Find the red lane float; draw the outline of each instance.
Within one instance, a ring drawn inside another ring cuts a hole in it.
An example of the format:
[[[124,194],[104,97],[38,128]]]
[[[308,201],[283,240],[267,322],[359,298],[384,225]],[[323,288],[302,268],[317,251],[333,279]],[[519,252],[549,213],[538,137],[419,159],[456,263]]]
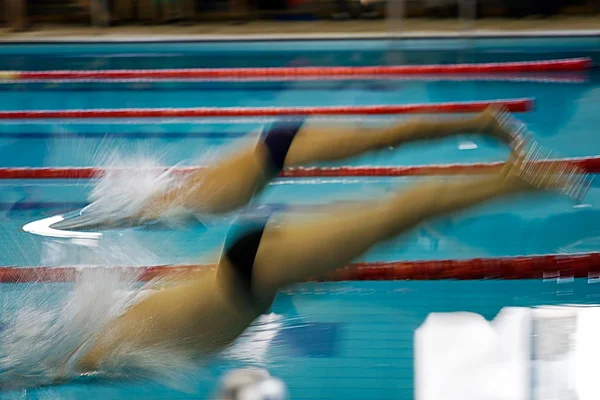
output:
[[[377,167],[300,167],[283,170],[278,176],[284,178],[315,178],[338,177],[395,177],[485,173],[500,167],[505,164],[501,162],[493,163],[459,164],[411,166]],[[136,169],[106,169],[94,167],[58,167],[56,168],[0,168],[0,179],[90,179],[99,178],[109,172],[117,172],[130,173]],[[540,161],[539,164],[559,161],[569,165],[578,167],[590,173],[600,173],[600,157]],[[204,167],[182,167],[170,169],[175,174],[185,175],[202,169]],[[165,169],[152,170],[144,169],[150,172],[165,172]]]
[[[452,74],[430,75],[426,74],[416,75],[370,75],[342,76],[324,76],[314,77],[308,76],[296,77],[292,76],[288,77],[262,78],[258,77],[222,78],[197,78],[181,80],[153,79],[83,79],[73,80],[69,79],[39,80],[3,80],[0,74],[0,84],[56,84],[43,89],[61,89],[63,84],[121,83],[131,85],[127,88],[134,90],[147,88],[152,84],[176,82],[197,83],[209,83],[213,82],[226,83],[236,82],[245,83],[255,83],[272,82],[276,83],[293,82],[338,81],[358,80],[379,81],[392,80],[396,82],[418,81],[423,82],[471,82],[475,81],[496,82],[523,82],[569,84],[579,84],[589,81],[588,71],[576,71],[574,72],[518,73],[459,74]]]
[[[92,70],[50,71],[0,71],[0,79],[17,81],[24,80],[35,80],[39,81],[50,80],[101,80],[146,79],[161,80],[192,79],[255,78],[326,77],[345,77],[349,79],[367,76],[437,75],[444,74],[471,74],[516,72],[523,73],[531,72],[580,71],[590,68],[591,64],[591,58],[574,58],[570,59],[518,62],[472,64],[436,65],[373,66],[359,67],[286,67],[264,68],[226,68],[192,69],[126,70]]]
[[[493,104],[504,105],[512,112],[523,112],[530,111],[534,105],[534,99],[510,99],[501,100],[470,102],[459,102],[415,104],[350,106],[308,107],[214,107],[171,109],[166,108],[158,109],[149,108],[129,109],[100,109],[78,110],[38,110],[0,111],[0,119],[54,119],[111,118],[195,118],[218,117],[255,117],[278,116],[309,116],[362,115],[384,115],[418,113],[462,113],[479,112]]]
[[[600,279],[600,253],[587,253],[574,255],[552,255],[498,258],[487,258],[462,260],[416,261],[400,261],[350,264],[325,279],[312,279],[308,281],[382,281],[405,280],[466,280],[499,279],[506,280],[529,279],[552,279],[577,278]],[[86,267],[0,267],[0,283],[67,282],[74,282]],[[109,269],[123,273],[139,281],[147,281],[158,278],[185,279],[192,274],[205,272],[216,265],[179,265],[173,266],[161,265],[148,267],[110,267]],[[91,268],[105,268],[103,267],[87,267]]]

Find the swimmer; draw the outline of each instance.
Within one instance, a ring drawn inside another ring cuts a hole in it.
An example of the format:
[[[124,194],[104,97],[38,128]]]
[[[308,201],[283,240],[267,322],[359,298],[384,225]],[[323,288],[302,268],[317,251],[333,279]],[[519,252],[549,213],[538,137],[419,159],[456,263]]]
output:
[[[587,190],[589,180],[580,171],[559,162],[535,163],[525,154],[523,141],[502,168],[495,172],[477,176],[456,177],[419,183],[381,199],[366,201],[359,204],[333,207],[327,212],[308,218],[297,219],[287,215],[265,215],[236,221],[232,227],[216,269],[207,269],[183,282],[175,283],[146,295],[106,325],[76,349],[65,363],[73,374],[100,373],[116,359],[120,359],[119,365],[127,365],[127,359],[121,353],[146,353],[165,345],[172,352],[189,352],[197,360],[203,360],[230,345],[255,319],[268,310],[278,290],[311,278],[324,277],[358,258],[376,244],[408,232],[422,222],[468,209],[488,201],[521,193],[542,190],[562,192],[578,198]]]
[[[480,133],[496,138],[509,145],[513,143],[514,135],[509,114],[497,106],[491,106],[486,110],[473,116],[458,118],[412,118],[387,127],[364,127],[353,125],[324,125],[308,122],[276,123],[262,136],[256,145],[244,148],[215,164],[189,175],[179,184],[163,191],[145,201],[137,214],[121,216],[122,206],[112,215],[108,215],[93,203],[85,209],[52,225],[53,229],[72,230],[103,229],[141,225],[161,218],[173,210],[189,215],[209,215],[224,214],[245,205],[256,195],[284,168],[344,159],[380,149],[401,146],[411,142],[435,140],[461,134]],[[114,204],[111,198],[104,202]]]

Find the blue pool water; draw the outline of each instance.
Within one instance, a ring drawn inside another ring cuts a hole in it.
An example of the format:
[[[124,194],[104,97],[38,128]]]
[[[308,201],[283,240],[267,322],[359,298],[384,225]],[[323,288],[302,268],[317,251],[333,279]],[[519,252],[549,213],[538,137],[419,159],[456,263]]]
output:
[[[471,310],[492,319],[502,306],[598,302],[600,284],[585,279],[506,282],[395,282],[304,284],[280,294],[270,314],[244,339],[259,356],[254,362],[265,366],[288,382],[293,399],[386,399],[411,398],[413,389],[412,333],[431,311]],[[501,98],[535,97],[537,109],[521,116],[541,143],[567,157],[594,156],[600,153],[596,127],[600,125],[600,72],[596,70],[574,76],[580,83],[472,81],[454,82],[387,81],[275,83],[63,84],[0,84],[0,110],[145,107],[246,106],[319,106],[486,100]],[[77,69],[316,65],[372,65],[403,62],[413,64],[528,60],[588,56],[600,62],[600,38],[585,38],[380,41],[328,41],[255,43],[84,44],[0,45],[0,69]],[[364,260],[415,260],[484,257],[596,251],[600,242],[600,189],[594,185],[582,206],[556,195],[532,195],[494,203],[426,224],[401,238],[382,244],[365,255]],[[194,226],[166,231],[138,229],[107,233],[97,248],[29,235],[20,229],[27,222],[84,206],[91,187],[84,181],[13,181],[0,181],[0,265],[126,264],[213,262],[227,230],[227,221],[218,221],[208,227]],[[13,121],[0,126],[0,167],[101,165],[114,150],[127,155],[159,157],[162,164],[191,163],[230,144],[251,140],[245,134],[261,126],[257,121],[188,120],[88,121]],[[334,201],[378,197],[418,180],[402,178],[276,180],[255,202],[281,209],[296,205],[312,207]],[[240,360],[215,360],[192,381],[193,393],[181,392],[149,382],[111,382],[81,381],[57,387],[26,391],[26,398],[89,398],[204,399],[213,388],[216,377],[225,369],[248,365]],[[492,140],[470,135],[426,146],[416,145],[376,153],[337,163],[341,165],[406,165],[503,160],[508,151]],[[0,301],[17,301],[25,292],[47,291],[47,285],[1,285]],[[54,284],[57,299],[68,291],[69,285]],[[1,398],[20,398],[24,393],[0,393]]]

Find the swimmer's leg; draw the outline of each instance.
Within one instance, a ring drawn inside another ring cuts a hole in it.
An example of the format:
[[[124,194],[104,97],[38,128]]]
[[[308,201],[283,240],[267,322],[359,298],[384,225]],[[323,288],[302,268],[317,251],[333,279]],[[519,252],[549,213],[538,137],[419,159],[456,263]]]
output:
[[[425,183],[395,194],[384,200],[366,202],[357,207],[338,207],[329,214],[319,214],[316,219],[301,221],[285,221],[279,226],[275,225],[276,218],[271,219],[261,228],[256,251],[246,251],[247,260],[241,260],[251,264],[249,292],[241,283],[239,275],[227,275],[231,270],[232,262],[239,262],[226,253],[220,261],[218,270],[221,274],[210,272],[205,275],[152,294],[134,306],[100,333],[94,347],[79,360],[79,371],[92,371],[123,342],[135,347],[145,347],[161,342],[182,342],[184,338],[195,338],[194,347],[204,346],[231,332],[229,338],[234,339],[257,315],[251,308],[236,307],[234,292],[227,293],[223,288],[234,287],[241,293],[251,293],[253,302],[260,305],[270,303],[278,290],[287,285],[303,281],[310,277],[320,277],[332,272],[362,255],[372,246],[384,240],[402,234],[425,220],[473,206],[494,198],[532,189],[514,176],[513,169],[520,166],[511,165],[501,172],[484,176]],[[218,282],[233,282],[237,285],[219,285]],[[551,180],[544,186],[551,187]]]
[[[213,213],[229,212],[248,203],[255,195],[259,193],[282,168],[314,162],[339,160],[390,146],[397,146],[410,142],[437,139],[457,134],[481,132],[500,138],[508,142],[512,139],[512,131],[500,120],[504,117],[499,108],[492,106],[483,112],[467,118],[409,119],[393,126],[382,128],[364,128],[352,126],[330,125],[316,126],[311,123],[294,122],[290,123],[278,123],[269,128],[256,145],[243,148],[212,166],[187,177],[186,183],[153,199],[142,213],[141,219],[155,219],[167,209],[177,205],[200,212]]]
[[[256,294],[264,292],[267,297],[281,287],[308,279],[322,277],[349,263],[378,243],[404,233],[427,220],[469,208],[493,199],[538,189],[550,190],[555,189],[566,191],[582,180],[565,179],[564,167],[558,163],[549,167],[530,165],[525,169],[527,178],[522,178],[522,161],[514,160],[497,173],[478,177],[463,177],[419,184],[383,200],[364,203],[357,207],[336,208],[329,215],[308,221],[284,221],[279,227],[267,225],[256,256],[253,276]]]
[[[342,125],[307,123],[303,126],[294,140],[285,159],[285,166],[288,167],[317,162],[339,160],[359,155],[363,153],[393,146],[400,146],[407,143],[413,142],[439,139],[455,135],[473,133],[480,133],[493,136],[507,143],[513,141],[513,134],[508,124],[502,123],[506,115],[499,106],[491,106],[486,110],[473,116],[465,117],[450,117],[442,118],[428,117],[408,118],[394,125],[383,127],[363,127],[350,124]]]

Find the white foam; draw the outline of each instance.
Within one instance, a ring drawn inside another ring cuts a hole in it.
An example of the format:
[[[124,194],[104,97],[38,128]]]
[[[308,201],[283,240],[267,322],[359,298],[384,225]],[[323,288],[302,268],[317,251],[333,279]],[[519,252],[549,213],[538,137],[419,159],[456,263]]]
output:
[[[37,286],[30,285],[15,297],[9,298],[3,297],[0,312],[5,325],[0,335],[0,389],[30,388],[76,378],[79,372],[68,369],[68,362],[77,348],[90,341],[111,321],[154,289],[149,284],[141,285],[136,282],[136,273],[94,268],[81,269],[81,274],[76,284],[66,291],[57,291],[55,285],[44,284]],[[132,372],[137,377],[151,378],[179,389],[187,388],[185,374],[193,370],[195,365],[189,355],[171,349],[168,342],[143,351],[124,348],[116,349],[98,371],[99,375],[126,377]]]
[[[188,182],[180,175],[175,174],[174,170],[186,162],[182,161],[178,164],[168,167],[161,163],[161,158],[165,157],[165,149],[161,149],[162,153],[158,154],[147,149],[139,148],[136,154],[122,154],[118,151],[100,152],[98,164],[106,167],[108,173],[101,177],[91,182],[92,189],[88,198],[91,204],[85,208],[84,212],[110,220],[127,220],[140,214],[150,201],[171,190],[177,191],[179,187],[189,186]],[[211,219],[211,215],[198,213],[202,199],[200,195],[211,196],[215,190],[214,186],[205,194],[196,188],[202,184],[196,175],[194,183],[196,187],[194,193],[198,204],[193,211],[180,205],[175,201],[160,213],[158,217],[162,223],[169,225],[180,226],[183,221],[192,216],[208,223]],[[230,146],[208,147],[198,149],[192,161],[194,165],[208,166],[215,163],[228,152],[232,151],[240,145],[239,141]],[[255,133],[250,138],[259,136]],[[245,140],[243,145],[249,145]]]
[[[109,172],[101,178],[92,182],[93,188],[88,199],[93,203],[88,206],[86,212],[102,215],[106,215],[118,219],[126,218],[136,214],[143,208],[150,199],[166,191],[178,182],[172,173],[172,169],[167,169],[155,158],[139,156],[133,157],[125,157],[116,152],[109,156],[105,163]],[[118,170],[122,168],[126,170]]]
[[[124,276],[122,271],[105,268],[84,268],[75,285],[55,284],[22,285],[19,292],[0,294],[0,321],[7,321],[0,333],[0,388],[8,389],[27,388],[50,384],[62,379],[73,379],[78,373],[68,368],[68,361],[77,349],[93,340],[95,335],[147,293],[150,285],[136,283],[136,276]],[[162,166],[159,157],[149,153],[133,156],[122,155],[117,152],[99,153],[104,160],[96,160],[107,166],[121,168],[136,167],[130,172],[114,172],[94,181],[90,197],[92,204],[87,211],[118,219],[137,213],[151,197],[181,183],[171,172],[157,172]],[[53,265],[77,264],[112,265],[156,265],[161,257],[156,255],[130,231],[93,236],[93,244],[86,235],[56,238],[44,238],[44,246],[40,255],[41,261]],[[105,358],[99,370],[102,375],[148,377],[181,390],[188,390],[195,380],[187,379],[189,372],[196,371],[200,364],[188,352],[171,348],[170,343],[160,343],[154,347],[141,350],[121,346]],[[249,357],[255,362],[263,362],[264,350],[253,349]],[[216,152],[204,151],[203,161],[210,161],[216,157]],[[167,218],[177,217],[177,212],[167,212]],[[37,230],[36,226],[28,226],[29,231]]]

